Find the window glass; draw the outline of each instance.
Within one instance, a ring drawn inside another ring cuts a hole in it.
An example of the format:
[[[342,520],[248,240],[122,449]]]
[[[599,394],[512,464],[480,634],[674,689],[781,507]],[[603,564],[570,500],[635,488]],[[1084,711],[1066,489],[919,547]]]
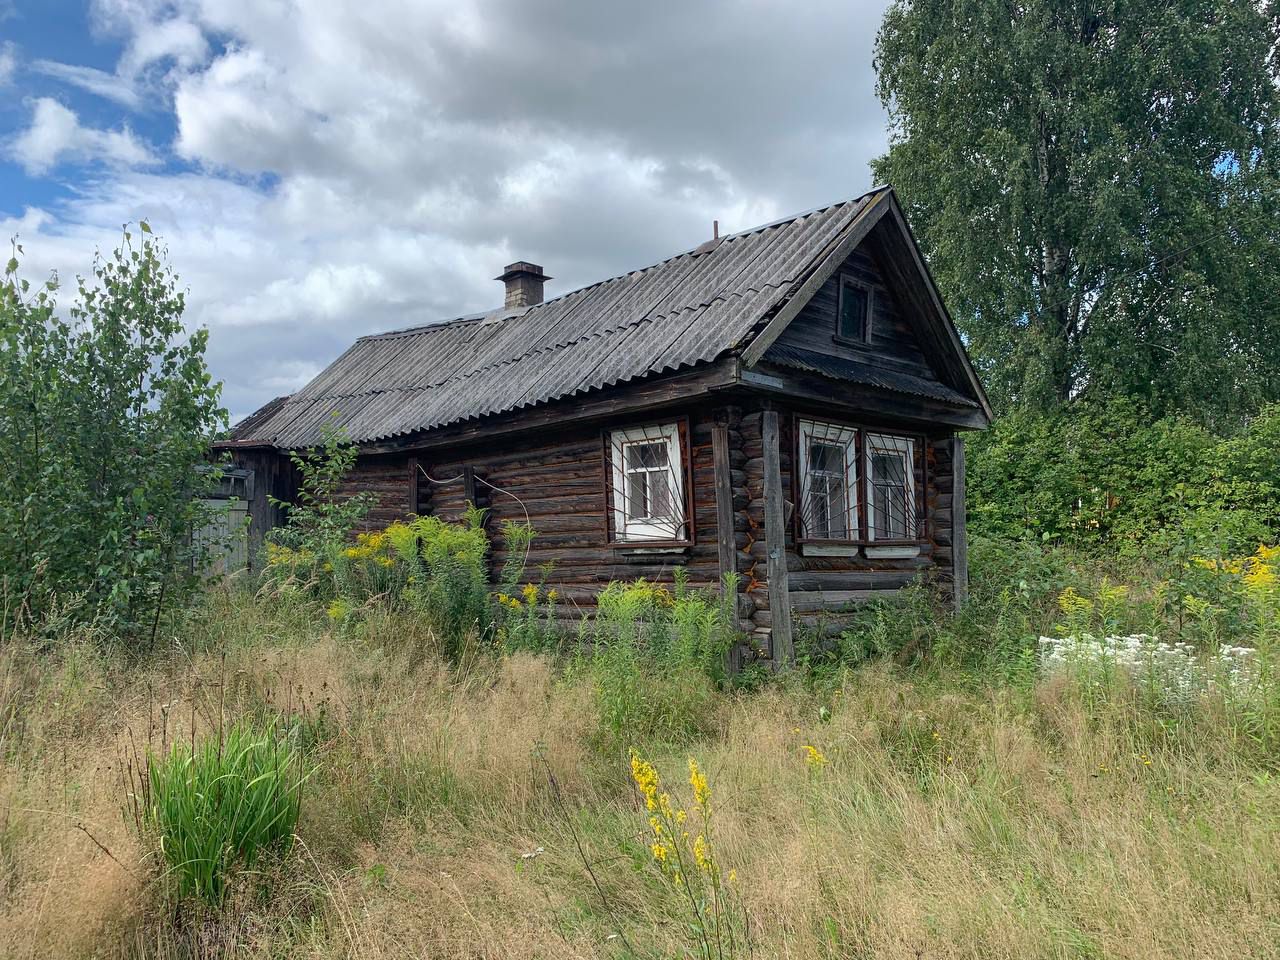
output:
[[[627,476],[625,512],[628,520],[670,519],[672,514],[671,477],[669,454],[665,440],[657,442],[641,442],[627,444],[624,449]]]
[[[917,534],[914,487],[914,442],[908,438],[880,435],[867,435],[868,515],[868,533],[871,540],[901,540],[914,539]]]
[[[848,280],[841,282],[841,290],[839,300],[838,333],[841,338],[861,341],[866,339],[869,301],[868,290]]]
[[[801,535],[808,539],[825,539],[848,540],[857,538],[856,478],[854,469],[856,432],[851,428],[814,421],[801,420],[799,426],[801,435],[800,492],[800,519]]]
[[[685,514],[684,478],[678,427],[675,423],[615,430],[609,436],[612,508],[613,512],[612,537],[621,541],[656,540],[683,540],[689,533]]]

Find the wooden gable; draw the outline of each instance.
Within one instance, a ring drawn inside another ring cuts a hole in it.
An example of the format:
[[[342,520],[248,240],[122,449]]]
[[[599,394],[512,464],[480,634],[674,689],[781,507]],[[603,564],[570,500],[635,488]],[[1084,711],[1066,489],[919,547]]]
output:
[[[864,240],[823,283],[764,355],[766,361],[774,359],[788,348],[806,350],[872,365],[889,367],[942,382],[926,358],[910,316],[880,268],[882,254],[877,236],[873,233]],[[838,337],[837,327],[840,287],[846,278],[868,291],[868,337],[864,343]]]
[[[839,381],[845,380],[977,409],[969,426],[986,426],[992,417],[991,406],[891,189],[879,192],[831,247],[790,299],[749,342],[741,354],[746,368],[761,363],[795,367]],[[852,343],[835,334],[842,276],[864,285],[871,295],[868,337]]]

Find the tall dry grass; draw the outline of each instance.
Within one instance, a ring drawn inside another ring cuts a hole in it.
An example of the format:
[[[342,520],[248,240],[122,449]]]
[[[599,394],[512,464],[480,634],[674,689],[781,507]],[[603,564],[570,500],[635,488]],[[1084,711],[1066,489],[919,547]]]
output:
[[[382,619],[359,638],[333,636],[323,615],[225,594],[172,637],[168,654],[132,668],[83,648],[55,655],[11,643],[0,654],[0,953],[7,957],[576,957],[684,955],[685,931],[669,890],[650,868],[644,813],[629,780],[626,755],[602,746],[600,701],[589,674],[564,675],[542,656],[480,657],[461,672],[444,664],[413,624]],[[1280,957],[1280,783],[1272,762],[1203,724],[1192,737],[1166,730],[1122,700],[1090,711],[1066,680],[1021,691],[951,683],[878,666],[863,668],[814,692],[797,677],[750,693],[716,695],[692,740],[634,744],[675,782],[692,754],[710,777],[720,861],[733,869],[750,921],[755,956],[765,957],[1019,957]],[[127,764],[135,749],[214,732],[237,717],[289,716],[317,770],[305,794],[298,844],[268,884],[249,885],[217,916],[163,903],[153,862],[124,815]],[[817,747],[827,763],[807,761],[805,745]]]

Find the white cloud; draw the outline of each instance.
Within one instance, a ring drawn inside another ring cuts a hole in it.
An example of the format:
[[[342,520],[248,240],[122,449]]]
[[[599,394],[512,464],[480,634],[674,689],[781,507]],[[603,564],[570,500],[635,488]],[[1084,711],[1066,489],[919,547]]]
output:
[[[42,59],[33,62],[31,66],[36,71],[132,109],[137,109],[141,104],[141,97],[131,81],[116,74],[89,67],[80,66]]]
[[[297,388],[362,333],[452,317],[499,304],[502,288],[491,279],[513,258],[540,261],[554,277],[549,295],[656,261],[709,237],[713,218],[728,232],[858,193],[870,186],[867,161],[885,148],[884,117],[873,91],[872,41],[885,0],[713,0],[644,6],[595,0],[546,0],[532,17],[520,0],[336,0],[314,5],[260,0],[94,0],[94,28],[124,47],[114,73],[67,66],[61,77],[124,104],[133,91],[139,109],[172,111],[175,154],[189,165],[181,174],[136,169],[150,154],[127,130],[88,130],[64,107],[23,133],[21,161],[30,170],[49,169],[62,159],[115,156],[115,168],[98,167],[71,201],[0,228],[23,229],[29,253],[47,245],[52,266],[83,267],[91,249],[112,244],[120,223],[145,216],[170,245],[175,265],[190,288],[189,320],[211,327],[210,358],[234,414],[245,414],[274,394]]]
[[[145,166],[154,163],[155,159],[147,148],[126,128],[118,130],[101,130],[82,126],[76,113],[51,98],[40,98],[35,101],[31,125],[12,140],[10,148],[13,157],[29,173],[35,175],[47,172],[62,161],[98,162],[127,167]]]

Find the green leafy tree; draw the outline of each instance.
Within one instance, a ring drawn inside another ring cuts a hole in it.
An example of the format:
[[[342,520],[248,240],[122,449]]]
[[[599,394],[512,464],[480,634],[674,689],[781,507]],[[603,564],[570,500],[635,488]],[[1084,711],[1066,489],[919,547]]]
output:
[[[345,432],[332,421],[323,427],[322,443],[317,447],[303,451],[290,451],[289,457],[300,479],[295,503],[270,497],[271,503],[287,511],[287,524],[269,531],[269,542],[308,552],[318,557],[349,538],[374,505],[374,496],[367,492],[344,496],[342,489],[358,457],[358,447],[346,439]]]
[[[1280,392],[1280,216],[1277,60],[1280,6],[1275,0],[1167,0],[1131,3],[1085,0],[894,0],[877,39],[878,93],[891,114],[890,149],[872,165],[878,180],[895,185],[999,408],[1022,403],[1042,409],[1085,394],[1138,396],[1158,415],[1177,410],[1232,423]]]
[[[179,597],[196,582],[201,565],[190,535],[203,516],[198,496],[217,476],[204,468],[209,441],[227,418],[219,403],[220,385],[212,380],[205,365],[206,330],[188,333],[181,322],[185,299],[163,250],[144,222],[139,238],[126,231],[119,249],[95,260],[91,279],[79,278],[77,299],[65,319],[58,313],[56,278],[35,286],[20,276],[17,245],[0,284],[0,524],[0,573],[7,617],[21,615],[38,624],[53,610],[72,608],[77,617],[100,619],[124,636],[153,632],[165,600]]]

